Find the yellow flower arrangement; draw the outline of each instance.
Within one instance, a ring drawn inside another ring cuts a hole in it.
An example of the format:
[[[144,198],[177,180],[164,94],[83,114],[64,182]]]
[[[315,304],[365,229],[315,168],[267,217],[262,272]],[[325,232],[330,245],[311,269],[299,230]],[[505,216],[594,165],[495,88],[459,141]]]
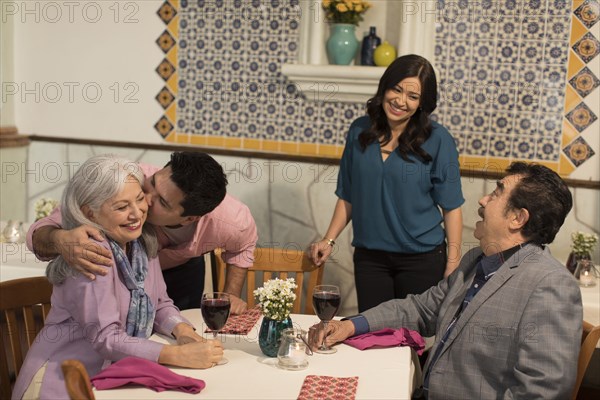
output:
[[[324,10],[327,21],[334,23],[341,23],[357,25],[363,20],[363,14],[372,6],[369,2],[361,0],[322,0],[322,7]]]

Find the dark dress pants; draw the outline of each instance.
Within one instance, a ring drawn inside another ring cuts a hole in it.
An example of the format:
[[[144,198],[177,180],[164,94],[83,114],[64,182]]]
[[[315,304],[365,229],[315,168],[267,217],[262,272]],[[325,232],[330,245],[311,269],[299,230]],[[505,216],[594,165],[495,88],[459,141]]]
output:
[[[181,310],[196,308],[200,308],[203,293],[205,278],[205,267],[204,256],[200,256],[189,260],[184,264],[162,271],[167,288],[167,293],[177,307]]]

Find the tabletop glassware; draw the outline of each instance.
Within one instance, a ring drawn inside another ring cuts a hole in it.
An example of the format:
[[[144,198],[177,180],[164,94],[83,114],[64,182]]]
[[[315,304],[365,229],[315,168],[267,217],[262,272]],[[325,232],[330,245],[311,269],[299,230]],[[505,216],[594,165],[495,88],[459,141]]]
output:
[[[574,275],[578,280],[580,286],[585,287],[592,287],[596,285],[597,276],[597,272],[593,263],[591,260],[582,259],[578,261],[576,270]]]
[[[323,323],[323,328],[325,332],[329,321],[333,319],[338,310],[341,303],[341,299],[339,287],[332,285],[316,285],[313,291],[313,307],[316,314]],[[326,346],[325,335],[322,343],[316,350],[317,353],[326,354],[332,354],[338,351],[337,349]]]
[[[201,313],[206,324],[213,334],[213,339],[217,338],[218,331],[224,327],[230,314],[231,301],[228,293],[220,292],[210,292],[205,294],[204,292],[201,303]],[[223,365],[229,361],[225,358],[224,358],[216,364]]]
[[[6,225],[2,231],[2,237],[4,241],[11,243],[23,243],[25,240],[26,234],[23,226],[23,222],[17,221],[9,220]]]
[[[278,360],[278,366],[283,369],[290,370],[301,370],[308,367],[307,355],[313,354],[307,341],[307,332],[296,328],[287,328],[282,333],[280,345],[277,356]]]

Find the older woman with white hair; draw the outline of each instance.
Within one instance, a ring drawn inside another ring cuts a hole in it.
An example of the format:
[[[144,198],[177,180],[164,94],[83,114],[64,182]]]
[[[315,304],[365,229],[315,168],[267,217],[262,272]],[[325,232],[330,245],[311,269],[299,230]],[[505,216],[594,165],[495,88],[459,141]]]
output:
[[[111,250],[115,267],[107,270],[108,274],[91,281],[68,266],[60,256],[47,267],[47,276],[54,286],[51,302],[52,306],[44,327],[28,353],[13,390],[13,398],[68,398],[61,369],[61,361],[74,358],[81,360],[90,375],[94,375],[111,362],[129,356],[139,357],[160,363],[192,368],[209,368],[222,359],[223,349],[221,342],[214,340],[206,340],[195,333],[192,325],[181,315],[167,294],[157,256],[157,240],[151,227],[144,224],[147,216],[148,206],[142,189],[144,176],[135,163],[113,155],[103,155],[90,158],[79,168],[65,188],[61,205],[64,226],[69,229],[85,224],[91,225],[104,232],[105,240],[97,244]],[[165,345],[148,339],[153,331],[174,336],[179,345]]]

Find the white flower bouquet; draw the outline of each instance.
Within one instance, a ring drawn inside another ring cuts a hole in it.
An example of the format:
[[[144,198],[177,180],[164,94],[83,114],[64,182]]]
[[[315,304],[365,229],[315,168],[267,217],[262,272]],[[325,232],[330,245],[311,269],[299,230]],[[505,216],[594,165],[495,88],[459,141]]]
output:
[[[263,314],[268,318],[279,321],[287,319],[292,310],[294,302],[296,298],[295,290],[297,286],[294,278],[289,278],[285,280],[277,278],[268,281],[264,283],[263,287],[256,289],[253,293],[257,300]]]
[[[598,235],[590,233],[585,233],[580,231],[576,231],[571,234],[572,243],[571,247],[573,252],[578,256],[583,256],[588,255],[591,253],[598,241]]]
[[[58,201],[50,198],[41,198],[34,203],[35,221],[46,217],[51,214],[54,209],[58,205]]]

